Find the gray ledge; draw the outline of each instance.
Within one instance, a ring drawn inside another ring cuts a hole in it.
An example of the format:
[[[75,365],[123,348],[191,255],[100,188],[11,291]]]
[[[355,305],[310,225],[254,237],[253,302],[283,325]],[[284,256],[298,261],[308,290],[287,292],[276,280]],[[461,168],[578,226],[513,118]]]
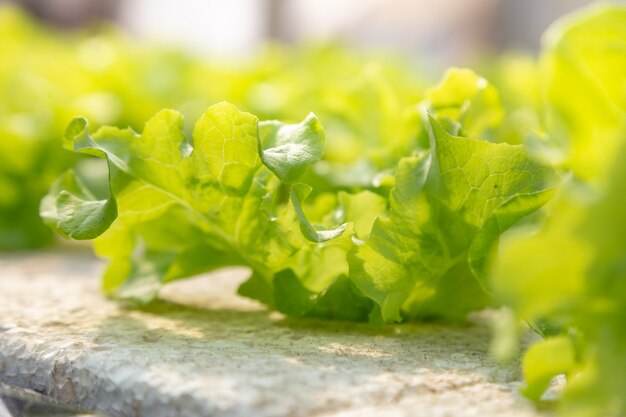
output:
[[[483,318],[468,326],[444,326],[436,324],[413,324],[374,328],[362,324],[286,319],[234,294],[246,270],[234,269],[169,285],[162,293],[163,300],[144,310],[130,309],[100,295],[97,279],[104,265],[82,250],[0,256],[0,382],[41,393],[53,401],[114,416],[317,416],[321,417],[376,416],[488,416],[528,417],[540,414],[515,391],[520,377],[517,363],[504,368],[493,363],[487,353],[490,337],[488,321]]]

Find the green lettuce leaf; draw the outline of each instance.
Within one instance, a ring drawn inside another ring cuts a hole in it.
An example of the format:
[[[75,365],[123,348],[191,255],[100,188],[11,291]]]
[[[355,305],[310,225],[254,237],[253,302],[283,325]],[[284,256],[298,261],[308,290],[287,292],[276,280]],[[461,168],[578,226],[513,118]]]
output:
[[[549,337],[527,353],[525,361],[527,387],[525,392],[533,399],[539,399],[554,376],[565,372],[570,377],[564,392],[563,414],[579,416],[620,415],[626,411],[626,386],[622,377],[626,369],[626,338],[623,332],[623,324],[626,317],[626,267],[626,225],[622,210],[626,203],[626,171],[622,162],[626,156],[626,146],[623,146],[600,191],[583,184],[571,182],[559,192],[557,199],[550,206],[551,214],[543,227],[533,234],[519,232],[509,237],[502,245],[500,260],[493,269],[493,287],[500,300],[512,307],[519,317],[530,321],[547,320],[562,329],[561,334],[575,333],[579,337],[560,339],[557,349],[553,337]],[[568,360],[559,366],[548,366],[555,358],[570,357],[569,351],[575,352],[574,360]],[[555,353],[539,354],[545,350]],[[536,374],[542,369],[540,379]]]
[[[260,144],[262,148],[261,155],[264,164],[282,181],[286,183],[292,183],[300,179],[307,168],[321,160],[326,140],[324,131],[315,115],[311,113],[302,123],[294,125],[287,125],[277,121],[262,122],[259,127],[261,140]]]
[[[551,170],[530,160],[521,146],[494,144],[485,141],[451,136],[434,119],[430,117],[431,135],[430,151],[423,155],[405,158],[399,164],[395,187],[390,198],[391,212],[388,218],[379,218],[372,229],[370,238],[354,252],[350,262],[351,277],[362,292],[376,302],[383,321],[400,321],[403,317],[418,318],[441,317],[456,320],[463,319],[469,311],[482,308],[490,304],[490,299],[483,286],[485,280],[482,265],[497,244],[499,235],[518,220],[539,207],[549,199],[554,176]]]
[[[93,126],[129,126],[139,131],[144,122],[162,108],[177,108],[190,120],[197,120],[210,104],[226,99],[264,119],[295,120],[313,110],[325,120],[325,125],[333,137],[317,169],[306,172],[306,182],[314,188],[309,203],[320,193],[338,187],[355,191],[360,187],[375,188],[372,182],[380,171],[392,169],[399,158],[413,147],[412,124],[403,111],[420,99],[423,91],[423,75],[408,59],[388,54],[361,53],[335,44],[288,47],[272,43],[263,46],[257,55],[237,63],[210,60],[162,45],[137,42],[112,26],[68,33],[48,27],[8,3],[0,6],[0,160],[0,250],[26,249],[54,243],[53,235],[38,217],[39,202],[58,175],[73,165],[78,177],[82,176],[74,155],[62,149],[60,142],[68,122],[77,114],[84,115]],[[280,165],[268,162],[286,150],[284,146],[266,155],[266,162],[275,169]],[[317,159],[320,146],[309,155]],[[304,171],[301,166],[293,166],[292,171]],[[187,126],[186,134],[190,134],[192,126]]]
[[[525,320],[546,339],[532,346],[524,358],[525,394],[535,400],[541,399],[553,378],[562,373],[568,377],[559,407],[563,415],[576,417],[617,416],[626,413],[626,384],[623,377],[626,372],[626,337],[623,330],[626,317],[626,223],[624,215],[626,197],[626,77],[624,53],[626,49],[626,7],[618,5],[600,5],[567,17],[550,28],[546,35],[541,68],[551,123],[548,127],[552,136],[564,136],[569,142],[566,165],[573,172],[548,207],[548,215],[541,227],[528,230],[519,230],[502,241],[500,259],[493,265],[491,285],[498,299],[510,307],[517,318]]]
[[[447,70],[440,83],[428,90],[425,94],[425,98],[422,104],[426,111],[438,120],[452,135],[459,136],[487,138],[494,139],[495,131],[499,126],[504,116],[504,110],[500,102],[498,91],[484,78],[469,69],[452,68]]]
[[[583,178],[591,180],[606,168],[606,156],[616,152],[626,109],[626,93],[624,85],[626,42],[626,8],[622,5],[607,5],[590,8],[563,18],[551,26],[544,36],[541,63],[542,92],[547,99],[550,111],[551,135],[560,136],[570,144],[565,150],[567,157],[567,167]]]
[[[468,312],[491,304],[482,272],[502,232],[524,216],[540,207],[549,196],[553,172],[529,160],[521,147],[451,136],[432,117],[430,151],[402,159],[398,166],[391,200],[371,191],[322,193],[311,198],[311,187],[302,182],[308,169],[323,158],[325,131],[312,113],[302,123],[289,125],[274,121],[263,122],[225,102],[210,107],[196,123],[190,140],[184,133],[182,115],[165,109],[148,121],[140,135],[132,130],[103,127],[90,134],[86,120],[79,118],[69,124],[64,143],[68,149],[106,161],[109,174],[108,196],[93,191],[71,170],[61,177],[41,204],[42,217],[62,234],[77,239],[93,239],[96,253],[111,260],[102,280],[106,293],[142,302],[151,301],[165,282],[236,264],[249,267],[253,273],[238,291],[290,315],[393,321],[406,317],[463,319]]]
[[[275,122],[259,125],[257,118],[224,102],[210,107],[196,123],[191,141],[184,134],[182,116],[177,111],[163,110],[147,122],[141,135],[129,129],[104,127],[90,134],[85,119],[76,119],[68,126],[65,144],[76,152],[105,159],[109,168],[109,196],[98,199],[71,170],[58,180],[42,203],[42,217],[63,235],[78,239],[94,239],[96,253],[111,260],[103,281],[104,290],[109,294],[142,302],[153,300],[163,283],[225,266],[240,265],[251,267],[253,274],[241,290],[244,294],[253,287],[251,296],[295,315],[293,307],[275,302],[274,292],[280,293],[292,283],[283,277],[297,274],[302,277],[303,291],[314,291],[319,301],[338,277],[347,274],[346,254],[351,243],[349,236],[332,245],[321,244],[338,237],[346,230],[346,224],[326,229],[323,217],[319,225],[311,223],[305,213],[304,201],[311,188],[297,182],[307,168],[322,157],[324,132],[314,115],[310,115],[298,125],[285,125]],[[297,311],[308,311],[308,307],[302,304]],[[285,193],[292,196],[287,201],[280,197]]]
[[[103,225],[81,220],[93,215],[87,208],[96,205],[104,207],[106,203],[85,199],[86,192],[77,193],[70,189],[56,190],[43,202],[49,206],[53,200],[56,210],[43,210],[49,220],[56,214],[56,226],[62,233],[72,236],[89,236],[102,234],[95,242],[96,252],[112,260],[105,276],[104,287],[109,292],[142,300],[150,300],[162,282],[230,264],[253,263],[267,275],[264,249],[251,252],[244,250],[253,247],[267,234],[278,234],[276,224],[263,214],[264,197],[270,181],[269,172],[260,170],[262,164],[258,153],[257,120],[253,115],[240,112],[230,105],[218,104],[209,109],[196,124],[192,141],[185,138],[181,114],[167,109],[149,120],[140,136],[130,129],[102,128],[92,135],[88,133],[85,122],[74,121],[68,130],[67,142],[75,151],[107,159],[109,167],[111,194],[107,201],[116,201],[118,213],[105,233],[101,229]],[[290,251],[289,244],[279,238],[276,252]],[[70,223],[63,214],[75,208],[74,220]],[[199,252],[206,253],[196,260],[192,255]]]

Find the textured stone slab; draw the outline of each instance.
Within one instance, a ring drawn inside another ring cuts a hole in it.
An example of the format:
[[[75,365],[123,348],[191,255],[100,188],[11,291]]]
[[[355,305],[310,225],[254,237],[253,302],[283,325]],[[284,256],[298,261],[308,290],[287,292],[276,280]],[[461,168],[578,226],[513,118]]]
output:
[[[413,324],[374,328],[363,324],[294,320],[266,311],[255,303],[233,295],[246,270],[234,269],[174,284],[163,290],[163,300],[142,311],[105,299],[98,290],[98,277],[103,265],[87,253],[75,249],[69,252],[0,256],[0,382],[37,391],[58,402],[115,416],[476,416],[537,416],[537,412],[514,391],[519,377],[518,366],[498,367],[487,356],[490,333],[484,318],[469,326],[452,327],[435,324]]]

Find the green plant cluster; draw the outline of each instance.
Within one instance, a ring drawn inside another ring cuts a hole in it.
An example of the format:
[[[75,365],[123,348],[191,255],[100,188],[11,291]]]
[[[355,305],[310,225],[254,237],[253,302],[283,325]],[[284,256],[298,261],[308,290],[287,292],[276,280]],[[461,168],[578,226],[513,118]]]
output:
[[[17,190],[0,194],[0,207],[18,207],[14,194],[33,204],[54,173],[79,160],[55,181],[40,206],[42,220],[63,236],[92,241],[97,255],[110,260],[102,281],[106,294],[143,303],[152,301],[165,283],[229,266],[247,266],[251,273],[238,292],[287,315],[388,323],[409,320],[463,321],[469,312],[505,305],[508,312],[493,345],[498,357],[514,355],[522,320],[544,338],[526,351],[523,362],[526,396],[540,402],[554,377],[565,373],[567,382],[558,407],[567,416],[624,415],[626,409],[626,164],[626,6],[600,4],[559,20],[546,32],[539,59],[511,55],[484,63],[485,78],[468,69],[450,68],[439,82],[428,87],[411,64],[397,59],[373,60],[340,48],[267,49],[255,62],[237,68],[158,48],[133,45],[114,32],[62,40],[9,13],[10,25],[0,25],[40,44],[42,58],[56,49],[51,67],[62,73],[53,85],[56,94],[32,95],[44,117],[19,106],[21,97],[10,98],[11,85],[2,86],[8,132],[0,156],[37,152],[50,174],[42,176],[34,158],[18,172],[0,158],[0,182],[39,186],[29,197]],[[30,127],[40,144],[31,146],[20,128]],[[12,65],[27,65],[16,41]],[[60,125],[70,113],[82,113],[61,133]],[[33,77],[20,81],[27,87],[36,85]]]
[[[361,171],[373,172],[391,163],[388,154],[404,144],[398,139],[409,134],[400,131],[405,109],[420,99],[424,88],[424,79],[414,63],[388,54],[365,54],[338,46],[315,46],[293,49],[268,44],[255,56],[235,62],[225,62],[162,46],[136,42],[114,27],[70,33],[57,31],[31,19],[18,9],[0,6],[0,193],[0,251],[42,247],[53,243],[50,231],[38,217],[38,205],[53,180],[68,167],[75,165],[77,157],[62,149],[61,142],[65,127],[77,113],[88,118],[93,126],[110,125],[140,129],[147,119],[163,108],[176,108],[191,120],[197,119],[212,103],[227,100],[266,119],[297,120],[315,108],[334,140],[326,147],[325,162],[334,173],[329,180],[340,178],[341,184],[361,181]],[[83,167],[84,157],[78,165],[88,176],[94,164]],[[392,138],[383,143],[379,138]]]
[[[544,36],[544,48],[539,61],[542,89],[547,104],[546,131],[551,138],[548,153],[560,150],[559,164],[566,177],[546,209],[546,219],[537,227],[518,230],[503,240],[499,259],[493,267],[492,289],[499,300],[513,309],[515,316],[526,320],[546,339],[527,350],[523,365],[527,385],[524,392],[531,398],[539,400],[555,375],[566,374],[567,380],[561,407],[564,416],[625,415],[626,405],[626,278],[626,7],[616,5],[593,8],[557,21]],[[506,344],[506,336],[502,335],[498,343]]]

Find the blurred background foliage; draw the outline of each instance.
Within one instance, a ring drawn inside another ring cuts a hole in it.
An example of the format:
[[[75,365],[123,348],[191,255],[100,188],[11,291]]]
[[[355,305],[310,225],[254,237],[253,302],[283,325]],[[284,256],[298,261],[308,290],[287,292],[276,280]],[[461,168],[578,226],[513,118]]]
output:
[[[359,188],[395,164],[397,154],[411,152],[420,124],[415,105],[423,99],[428,85],[435,83],[443,65],[475,63],[498,89],[507,117],[490,136],[519,144],[529,125],[539,125],[539,101],[534,60],[521,53],[487,61],[488,51],[514,46],[531,51],[538,47],[539,35],[552,18],[585,2],[578,1],[530,2],[522,10],[514,1],[476,0],[461,3],[422,1],[309,2],[272,0],[223,2],[213,1],[139,1],[24,0],[0,6],[0,250],[35,248],[52,243],[52,233],[42,224],[37,213],[40,200],[56,176],[76,160],[61,148],[60,139],[69,120],[78,114],[87,117],[95,128],[103,124],[142,129],[143,122],[163,107],[181,110],[189,122],[195,120],[209,105],[225,99],[263,119],[299,120],[313,110],[325,126],[329,139],[324,160],[313,174],[318,193],[328,187]],[[80,162],[86,176],[95,176],[94,166]],[[531,29],[520,38],[518,25]]]

